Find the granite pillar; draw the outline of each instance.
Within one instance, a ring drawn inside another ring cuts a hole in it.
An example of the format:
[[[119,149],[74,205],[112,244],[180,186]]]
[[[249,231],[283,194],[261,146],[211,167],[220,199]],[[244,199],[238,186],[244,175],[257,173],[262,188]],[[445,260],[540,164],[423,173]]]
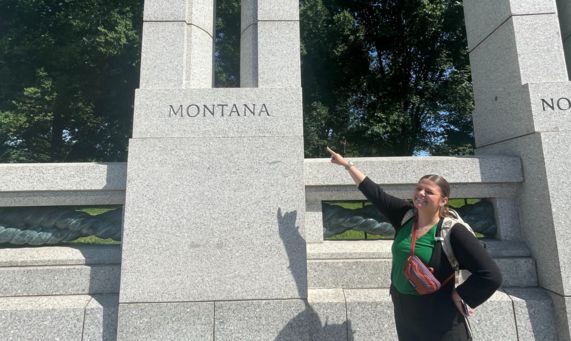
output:
[[[567,65],[571,65],[571,4],[571,0],[556,0],[557,4],[557,9],[558,11],[563,44],[565,53],[566,61]],[[571,80],[571,68],[569,68],[568,71]]]
[[[537,263],[539,285],[562,298],[571,296],[571,252],[565,243],[571,236],[568,224],[571,217],[566,199],[571,153],[568,147],[571,142],[571,90],[563,45],[562,30],[568,23],[558,21],[557,4],[561,10],[563,1],[547,0],[522,1],[518,0],[466,0],[464,4],[474,87],[476,109],[473,114],[474,128],[478,155],[503,155],[521,157],[524,173],[524,181],[517,201],[520,211],[522,235]],[[570,310],[558,313],[560,339],[570,339],[568,318]]]
[[[215,26],[214,22],[215,0],[145,0],[141,64],[140,89],[147,89],[211,88],[213,84],[214,42]]]
[[[242,0],[241,41],[241,87],[276,88],[301,88],[301,65],[300,56],[299,1],[293,0]]]
[[[299,75],[299,24],[284,21],[280,11],[291,12],[298,18],[296,1],[260,0],[242,4],[254,17],[245,29],[255,31],[248,48],[261,53],[242,55],[242,88],[212,89],[212,42],[214,19],[213,0],[167,1],[170,6],[156,0],[146,0],[145,25],[152,27],[143,38],[143,59],[141,87],[136,92],[133,137],[130,141],[124,220],[118,336],[120,340],[137,339],[152,332],[153,338],[206,340],[231,339],[233,335],[280,335],[284,337],[293,333],[301,340],[306,338],[309,326],[291,329],[303,321],[307,308],[307,263],[305,235],[305,187],[303,179],[303,131],[301,86],[280,72],[286,71]],[[264,325],[268,330],[251,331]],[[258,21],[258,17],[272,19],[267,22]],[[278,44],[281,54],[271,49]],[[246,311],[250,322],[242,321]],[[259,28],[268,24],[272,29]]]

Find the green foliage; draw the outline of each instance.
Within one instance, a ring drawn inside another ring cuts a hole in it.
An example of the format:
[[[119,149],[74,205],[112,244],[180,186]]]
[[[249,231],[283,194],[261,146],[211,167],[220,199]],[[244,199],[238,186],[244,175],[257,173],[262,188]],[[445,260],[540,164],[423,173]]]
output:
[[[422,152],[434,155],[469,154],[473,151],[472,121],[473,101],[462,2],[453,0],[300,0],[305,141],[306,157],[324,157],[326,144],[349,156],[409,155]],[[128,137],[131,133],[134,90],[138,86],[143,0],[3,0],[0,6],[0,162],[126,161]],[[215,83],[217,87],[239,87],[240,0],[217,0],[217,19]]]
[[[411,155],[425,150],[435,154],[468,154],[472,152],[473,144],[471,121],[473,103],[462,2],[451,0],[301,0],[301,23],[305,128],[307,157],[327,157],[324,146],[328,144],[350,156]]]
[[[143,0],[5,0],[0,3],[0,98],[0,161],[9,162],[102,161],[124,161],[132,122],[134,91],[138,84]]]
[[[240,45],[241,15],[240,17],[241,4],[241,0],[217,0],[216,40],[215,63],[215,87],[240,87]]]

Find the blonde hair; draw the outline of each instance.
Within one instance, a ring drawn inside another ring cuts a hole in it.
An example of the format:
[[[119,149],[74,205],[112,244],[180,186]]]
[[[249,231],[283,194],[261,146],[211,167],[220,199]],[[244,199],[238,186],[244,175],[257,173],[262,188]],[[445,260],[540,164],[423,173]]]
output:
[[[422,177],[419,181],[425,179],[429,180],[433,182],[440,188],[442,197],[449,198],[450,194],[450,186],[448,182],[442,177],[438,175],[433,174],[429,174]],[[442,205],[439,210],[439,214],[440,218],[443,218],[451,216],[449,212],[449,207],[446,205]]]

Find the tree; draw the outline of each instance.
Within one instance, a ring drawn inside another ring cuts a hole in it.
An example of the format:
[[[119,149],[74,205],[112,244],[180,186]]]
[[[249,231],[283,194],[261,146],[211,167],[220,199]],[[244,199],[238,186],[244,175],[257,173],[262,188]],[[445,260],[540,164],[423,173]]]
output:
[[[4,162],[109,161],[124,161],[132,124],[134,89],[138,86],[143,0],[5,0],[0,3],[0,98],[0,139],[2,143],[0,160]]]
[[[241,0],[217,0],[216,15],[217,13],[216,28],[215,75],[215,87],[240,87],[240,47],[241,25]]]
[[[302,56],[302,81],[304,100],[305,151],[307,157],[326,157],[325,146],[329,145],[352,156],[409,155],[426,152],[435,155],[467,154],[473,151],[471,115],[473,103],[462,2],[451,0],[300,0]],[[143,0],[3,0],[0,6],[0,162],[125,161],[132,123],[134,90],[138,86]],[[215,83],[217,87],[239,87],[240,0],[217,0],[216,64]]]
[[[470,117],[473,106],[469,65],[462,2],[449,0],[302,0],[302,39],[304,46],[303,65],[306,126],[306,157],[325,156],[324,143],[335,143],[338,149],[346,148],[351,156],[408,155],[424,151],[435,153],[471,153],[473,143]]]

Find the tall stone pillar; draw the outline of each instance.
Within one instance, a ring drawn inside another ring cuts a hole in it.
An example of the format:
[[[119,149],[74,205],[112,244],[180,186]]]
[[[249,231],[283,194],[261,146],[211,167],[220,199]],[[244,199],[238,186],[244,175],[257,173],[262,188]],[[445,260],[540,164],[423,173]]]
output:
[[[136,94],[133,137],[130,141],[124,223],[118,340],[160,339],[165,340],[273,340],[279,337],[290,340],[307,340],[306,329],[301,322],[307,305],[307,278],[304,224],[305,196],[303,176],[303,134],[299,44],[299,23],[260,14],[279,12],[282,5],[292,12],[289,19],[298,17],[297,1],[258,0],[250,5],[250,11],[268,22],[255,21],[256,34],[248,42],[251,51],[250,63],[242,68],[242,77],[249,77],[250,83],[243,82],[243,88],[212,89],[212,76],[214,9],[213,0],[146,0],[145,7],[141,85]]]
[[[563,44],[565,52],[566,60],[566,64],[571,66],[571,0],[557,0],[557,6],[559,17]],[[571,67],[568,67],[568,72],[570,80],[571,78]]]
[[[551,292],[557,311],[560,339],[570,340],[571,310],[571,249],[568,244],[571,239],[571,213],[568,189],[571,184],[570,172],[571,164],[571,87],[566,66],[559,20],[555,0],[464,0],[476,108],[473,117],[477,149],[475,154],[492,154],[518,156],[522,159],[525,180],[518,200],[524,237],[536,261],[540,286]]]

